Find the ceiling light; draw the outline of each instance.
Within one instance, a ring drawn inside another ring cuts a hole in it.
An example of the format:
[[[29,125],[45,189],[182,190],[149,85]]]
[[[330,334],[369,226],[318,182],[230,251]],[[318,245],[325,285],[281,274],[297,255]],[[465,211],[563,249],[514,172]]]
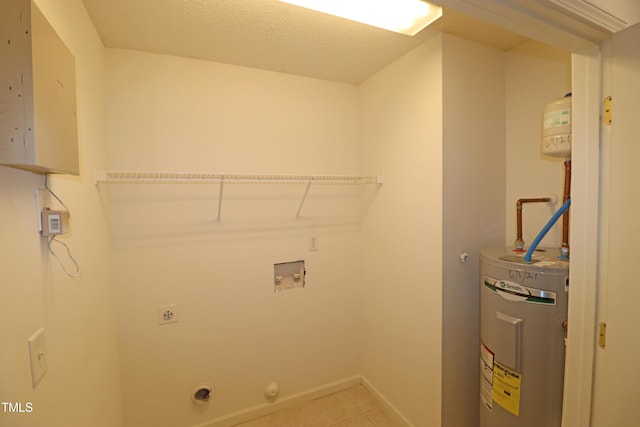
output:
[[[366,24],[412,36],[442,16],[442,11],[441,7],[419,0],[279,0],[279,1],[303,7]]]

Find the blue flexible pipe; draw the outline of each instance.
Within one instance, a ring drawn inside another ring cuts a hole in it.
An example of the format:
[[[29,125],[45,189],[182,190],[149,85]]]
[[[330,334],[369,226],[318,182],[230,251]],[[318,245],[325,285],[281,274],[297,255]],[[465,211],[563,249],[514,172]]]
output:
[[[570,206],[570,199],[568,199],[555,214],[551,218],[543,228],[538,234],[524,256],[524,262],[531,262],[533,252],[534,252],[540,242],[545,236],[551,228]]]

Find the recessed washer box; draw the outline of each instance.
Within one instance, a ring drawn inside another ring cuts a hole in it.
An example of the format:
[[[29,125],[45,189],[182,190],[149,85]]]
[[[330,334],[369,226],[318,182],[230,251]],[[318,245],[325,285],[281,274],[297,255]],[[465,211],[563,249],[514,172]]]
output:
[[[76,103],[75,58],[42,13],[32,0],[1,0],[0,5],[0,69],[0,164],[39,173],[63,173],[79,175],[79,168]]]
[[[275,292],[287,289],[303,287],[305,286],[305,279],[306,273],[305,264],[303,260],[287,262],[274,264],[274,288]]]

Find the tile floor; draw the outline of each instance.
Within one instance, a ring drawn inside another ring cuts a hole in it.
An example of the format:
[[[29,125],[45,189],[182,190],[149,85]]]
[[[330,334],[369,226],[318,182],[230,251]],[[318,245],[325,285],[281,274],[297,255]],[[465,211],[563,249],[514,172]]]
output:
[[[305,403],[256,419],[236,425],[236,427],[358,427],[398,427],[400,426],[383,410],[381,403],[362,386],[357,386],[352,388]]]

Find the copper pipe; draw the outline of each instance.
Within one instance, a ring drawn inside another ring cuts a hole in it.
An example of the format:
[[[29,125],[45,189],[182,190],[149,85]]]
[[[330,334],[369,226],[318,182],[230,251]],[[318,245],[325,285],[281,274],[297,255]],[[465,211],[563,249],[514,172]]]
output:
[[[517,227],[517,235],[515,243],[516,249],[514,250],[524,252],[524,246],[522,226],[522,212],[523,204],[528,203],[540,203],[542,202],[547,203],[551,202],[551,198],[523,198],[517,200],[516,205]]]
[[[569,209],[567,209],[563,215],[563,223],[562,238],[561,253],[562,257],[569,258]],[[570,198],[571,178],[571,160],[567,160],[564,162],[565,172],[564,191],[563,202],[565,202]]]

